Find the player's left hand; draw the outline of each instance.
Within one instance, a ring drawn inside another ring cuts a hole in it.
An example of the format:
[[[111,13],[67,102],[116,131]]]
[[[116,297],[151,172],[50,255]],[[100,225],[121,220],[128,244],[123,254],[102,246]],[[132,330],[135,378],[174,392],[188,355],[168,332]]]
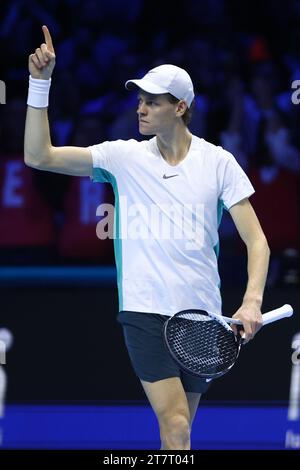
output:
[[[238,319],[243,322],[243,327],[240,331],[240,335],[244,338],[245,343],[252,339],[262,326],[262,316],[260,307],[256,303],[248,302],[244,302],[241,306],[236,312],[233,316],[233,318]],[[236,334],[237,332],[236,325],[230,325]]]

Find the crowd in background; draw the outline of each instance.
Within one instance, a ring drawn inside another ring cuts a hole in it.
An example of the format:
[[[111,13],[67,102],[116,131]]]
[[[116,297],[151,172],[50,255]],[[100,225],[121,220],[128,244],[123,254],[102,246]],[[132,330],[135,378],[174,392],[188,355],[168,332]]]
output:
[[[248,175],[256,190],[251,200],[268,239],[273,256],[271,279],[299,284],[300,212],[300,106],[292,102],[292,83],[300,78],[300,3],[296,1],[266,1],[186,0],[168,1],[126,0],[59,0],[2,0],[0,26],[1,79],[6,82],[6,104],[0,106],[0,176],[1,192],[0,215],[0,263],[7,264],[113,263],[112,242],[96,238],[96,207],[103,201],[113,202],[112,190],[105,184],[95,185],[87,178],[77,178],[32,170],[23,165],[23,142],[28,80],[28,56],[44,41],[40,25],[46,24],[51,32],[57,57],[50,94],[49,118],[53,145],[87,146],[107,140],[134,138],[140,140],[144,138],[138,134],[136,109],[137,95],[124,89],[126,79],[141,77],[149,68],[169,62],[186,69],[192,77],[196,96],[192,122],[189,127],[191,132],[231,152]],[[241,243],[230,217],[225,214],[220,229],[221,253],[238,256],[242,251]]]

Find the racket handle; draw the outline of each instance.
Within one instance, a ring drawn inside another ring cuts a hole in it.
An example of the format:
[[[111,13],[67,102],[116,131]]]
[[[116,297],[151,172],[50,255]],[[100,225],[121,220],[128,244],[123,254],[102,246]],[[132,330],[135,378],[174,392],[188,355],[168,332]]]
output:
[[[283,318],[292,316],[293,314],[293,309],[290,304],[286,304],[281,307],[265,313],[262,315],[263,319],[263,325],[265,325],[274,322]],[[225,321],[229,323],[238,325],[242,325],[242,323],[240,320],[227,317],[222,317]]]
[[[293,309],[290,304],[286,304],[281,307],[268,312],[262,315],[263,319],[263,325],[265,325],[281,319],[287,317],[289,317],[293,315]]]

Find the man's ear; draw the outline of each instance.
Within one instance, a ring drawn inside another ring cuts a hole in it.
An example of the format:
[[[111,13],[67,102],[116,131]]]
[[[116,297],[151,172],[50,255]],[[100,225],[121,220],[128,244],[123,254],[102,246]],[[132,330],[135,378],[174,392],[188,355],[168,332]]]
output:
[[[187,104],[184,100],[180,100],[177,104],[176,113],[177,116],[182,116],[186,111],[188,107],[187,108]]]

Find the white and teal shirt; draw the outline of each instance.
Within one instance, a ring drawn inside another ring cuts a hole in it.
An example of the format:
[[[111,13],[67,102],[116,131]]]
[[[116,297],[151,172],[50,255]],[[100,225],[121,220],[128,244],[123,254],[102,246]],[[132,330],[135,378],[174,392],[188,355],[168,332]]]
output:
[[[218,231],[223,209],[229,209],[238,202],[254,193],[254,189],[246,175],[231,154],[223,149],[193,135],[189,150],[185,158],[176,166],[169,165],[162,156],[157,145],[156,137],[139,142],[135,140],[105,142],[89,147],[93,160],[93,169],[92,180],[96,182],[111,182],[115,195],[115,205],[114,238],[119,298],[119,310],[156,313],[170,316],[181,310],[193,308],[221,314],[220,280],[217,263],[219,238]]]

